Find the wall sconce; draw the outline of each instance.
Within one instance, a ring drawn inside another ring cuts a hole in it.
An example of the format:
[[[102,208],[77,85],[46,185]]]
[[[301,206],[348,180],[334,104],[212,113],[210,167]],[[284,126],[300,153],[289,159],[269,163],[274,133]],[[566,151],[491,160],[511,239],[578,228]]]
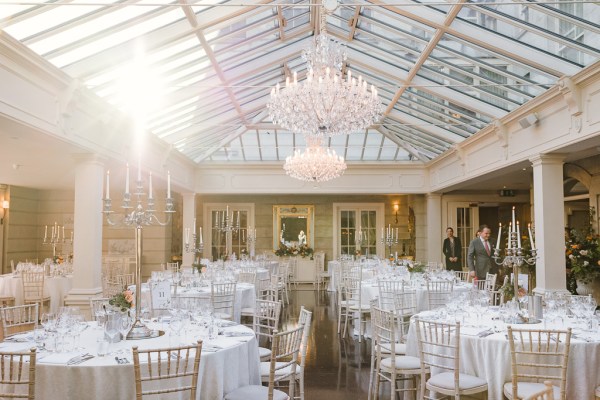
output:
[[[8,200],[4,200],[2,203],[2,218],[0,218],[0,225],[3,224],[5,213],[6,215],[6,210],[10,209],[9,208],[9,202]]]
[[[394,204],[393,207],[393,209],[395,213],[395,224],[398,224],[398,218],[399,204]]]

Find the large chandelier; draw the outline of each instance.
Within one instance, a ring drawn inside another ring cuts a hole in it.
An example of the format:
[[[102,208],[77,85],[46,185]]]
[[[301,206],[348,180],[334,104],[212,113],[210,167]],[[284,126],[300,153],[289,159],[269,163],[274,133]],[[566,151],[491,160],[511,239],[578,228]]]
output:
[[[296,150],[293,155],[287,157],[284,165],[284,169],[287,175],[300,180],[312,182],[319,182],[328,181],[339,177],[343,174],[347,167],[343,157],[337,155],[335,150],[321,146],[321,136],[307,136],[307,147],[303,152]]]
[[[293,81],[287,76],[284,88],[279,83],[271,90],[271,97],[267,107],[273,123],[291,131],[312,135],[331,136],[361,131],[378,122],[382,114],[382,106],[374,86],[368,86],[367,82],[360,77],[356,80],[348,70],[347,79],[343,78],[342,67],[346,57],[345,46],[330,38],[323,30],[308,48],[303,50],[302,57],[307,63],[306,81],[298,82],[297,71],[293,75]]]

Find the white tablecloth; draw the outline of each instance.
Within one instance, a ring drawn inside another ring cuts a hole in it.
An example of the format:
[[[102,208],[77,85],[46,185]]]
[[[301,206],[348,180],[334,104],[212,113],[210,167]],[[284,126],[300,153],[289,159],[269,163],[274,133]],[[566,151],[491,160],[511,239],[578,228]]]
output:
[[[70,366],[62,364],[44,364],[44,358],[48,353],[42,352],[36,368],[36,398],[52,400],[56,399],[69,400],[93,399],[97,400],[134,399],[135,395],[133,363],[118,365],[114,356],[96,357],[81,364]],[[201,357],[198,386],[197,400],[221,400],[225,394],[241,386],[260,383],[260,371],[257,341],[254,336],[228,337],[220,335],[216,340],[204,342],[205,346],[219,346],[224,349],[214,352],[203,352]],[[180,340],[170,337],[168,331],[164,336],[157,338],[122,342],[111,345],[111,352],[126,347],[126,356],[132,363],[131,346],[136,345],[141,349],[155,349],[181,345]],[[83,352],[97,356],[97,340],[104,333],[99,329],[90,326],[82,335]],[[0,343],[0,348],[4,351],[16,350],[21,351],[32,347],[33,343]],[[253,332],[248,328],[239,325],[231,328],[225,328],[225,331],[240,331]],[[193,331],[185,337],[186,342],[192,343],[197,338]],[[151,324],[152,329],[166,329],[163,325]],[[177,399],[180,397],[161,395],[161,399]]]
[[[68,293],[72,287],[73,276],[68,276],[64,277],[45,277],[44,284],[44,296],[50,296],[50,311],[56,313],[64,304],[64,298]],[[15,298],[15,305],[23,305],[23,295],[22,278],[19,276],[13,276],[12,274],[0,275],[0,296],[11,296]]]
[[[340,262],[337,260],[333,260],[328,262],[328,271],[330,274],[329,285],[328,283],[327,291],[336,292],[339,279],[340,269]],[[370,279],[376,276],[377,272],[376,267],[367,267],[362,269],[363,279]]]
[[[373,279],[371,280],[363,281],[361,285],[361,300],[362,304],[368,304],[374,298],[379,296],[377,281]],[[416,294],[417,312],[429,310],[429,303],[427,295],[427,291],[425,286],[416,286]],[[453,290],[453,295],[456,296],[462,293],[466,292],[472,288],[472,285],[462,284],[455,284]]]
[[[243,283],[238,283],[236,286],[236,294],[234,308],[234,321],[239,323],[241,319],[241,312],[242,308],[254,308],[256,299],[255,285]],[[187,290],[181,287],[177,288],[177,294],[186,297],[197,297],[210,299],[211,291],[210,286],[205,286],[207,287],[194,288]],[[142,307],[150,309],[150,292],[147,282],[142,285]],[[172,286],[172,295],[174,295],[174,289]]]
[[[503,400],[503,384],[511,380],[510,346],[504,330],[482,338],[476,335],[476,331],[483,331],[492,327],[491,325],[476,329],[461,326],[461,331],[466,332],[461,335],[460,360],[460,372],[480,377],[488,381],[488,400]],[[566,398],[570,400],[593,400],[595,387],[600,385],[600,370],[598,366],[600,362],[600,335],[596,335],[599,341],[589,343],[581,339],[572,338],[567,373],[567,393]],[[418,345],[414,323],[411,323],[407,340],[407,354],[418,357]],[[515,329],[544,329],[543,323],[541,324],[515,325]]]

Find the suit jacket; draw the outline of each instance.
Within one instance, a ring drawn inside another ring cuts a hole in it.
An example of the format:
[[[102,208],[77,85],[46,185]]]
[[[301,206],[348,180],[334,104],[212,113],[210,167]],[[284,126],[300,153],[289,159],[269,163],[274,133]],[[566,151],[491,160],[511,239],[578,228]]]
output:
[[[487,273],[493,271],[494,262],[491,256],[493,255],[494,249],[491,241],[487,241],[490,247],[490,255],[488,255],[480,238],[473,239],[469,246],[467,254],[467,264],[470,272],[474,270],[478,279],[485,279]]]
[[[443,254],[445,255],[446,267],[449,269],[461,270],[462,266],[462,247],[460,239],[458,237],[454,237],[454,254],[453,251],[452,246],[449,238],[445,238],[443,244]],[[453,262],[448,259],[451,257],[457,257],[457,261]]]

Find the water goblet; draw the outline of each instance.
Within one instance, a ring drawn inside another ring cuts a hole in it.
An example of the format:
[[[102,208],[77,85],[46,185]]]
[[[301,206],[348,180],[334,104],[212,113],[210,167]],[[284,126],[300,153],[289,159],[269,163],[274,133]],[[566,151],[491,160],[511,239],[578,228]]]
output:
[[[107,316],[107,321],[105,327],[104,333],[108,338],[110,343],[114,343],[117,336],[120,332],[119,326],[120,322],[120,315],[116,313],[112,313]]]

